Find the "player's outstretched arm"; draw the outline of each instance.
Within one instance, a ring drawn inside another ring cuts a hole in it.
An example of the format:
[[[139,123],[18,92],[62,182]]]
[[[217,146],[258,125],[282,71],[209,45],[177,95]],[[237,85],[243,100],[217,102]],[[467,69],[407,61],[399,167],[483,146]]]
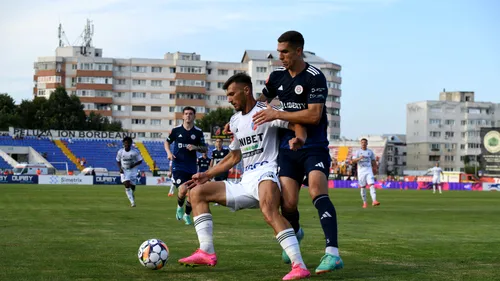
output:
[[[212,178],[220,174],[224,173],[228,171],[233,167],[240,162],[242,157],[241,150],[231,150],[229,154],[225,157],[215,166],[211,168],[205,172],[210,178]]]
[[[241,150],[233,150],[215,166],[211,168],[205,172],[198,173],[192,176],[192,179],[187,182],[186,183],[188,189],[194,188],[195,186],[200,185],[205,183],[216,176],[220,174],[228,171],[238,163],[241,161]]]

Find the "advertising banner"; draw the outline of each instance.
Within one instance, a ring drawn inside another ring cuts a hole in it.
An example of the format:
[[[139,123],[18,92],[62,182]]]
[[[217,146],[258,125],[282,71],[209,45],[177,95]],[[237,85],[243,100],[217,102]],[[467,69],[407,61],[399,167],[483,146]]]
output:
[[[40,175],[39,178],[38,183],[41,184],[60,185],[58,184],[69,185],[92,185],[93,183],[92,176],[69,176],[47,175]]]

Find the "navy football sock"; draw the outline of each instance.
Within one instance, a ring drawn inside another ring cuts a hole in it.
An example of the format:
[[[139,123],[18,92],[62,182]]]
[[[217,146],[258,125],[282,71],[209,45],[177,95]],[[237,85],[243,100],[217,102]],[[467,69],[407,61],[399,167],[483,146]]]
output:
[[[326,244],[327,247],[334,247],[338,248],[338,233],[337,222],[336,211],[330,199],[327,194],[322,194],[313,199],[313,205],[317,208],[320,220],[321,225],[325,234]]]

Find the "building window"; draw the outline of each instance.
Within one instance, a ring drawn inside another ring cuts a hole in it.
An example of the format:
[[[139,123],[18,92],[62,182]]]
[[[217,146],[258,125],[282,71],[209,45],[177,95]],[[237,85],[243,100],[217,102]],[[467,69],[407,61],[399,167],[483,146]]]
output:
[[[162,85],[162,80],[151,80],[151,86],[156,87],[161,87]]]
[[[146,111],[146,107],[144,106],[132,106],[132,111]]]
[[[429,124],[434,125],[440,125],[441,123],[441,119],[429,119]]]
[[[161,125],[161,119],[151,119],[150,122],[150,124],[156,126]]]
[[[218,75],[228,75],[228,70],[226,69],[218,69]]]
[[[162,71],[162,67],[151,67],[151,72],[156,73],[161,73]]]
[[[217,88],[222,89],[224,84],[224,82],[218,82],[217,84]]]
[[[169,70],[170,73],[176,73],[176,68],[174,67],[170,67]]]
[[[265,85],[265,82],[267,81],[263,80],[257,80],[257,84],[260,85]]]
[[[439,137],[441,136],[441,132],[437,132],[431,131],[429,135],[431,137]]]
[[[157,132],[152,132],[151,134],[150,132],[150,137],[153,138],[161,138],[161,133]]]
[[[182,66],[180,67],[179,68],[179,73],[194,73],[199,74],[197,73],[202,73],[202,67],[190,66]]]
[[[176,95],[174,94],[169,94],[169,99],[171,99],[171,100],[176,98]]]
[[[256,72],[261,73],[266,73],[267,71],[267,67],[256,67]]]
[[[448,132],[450,131],[446,132],[445,133],[445,137],[448,138],[453,138],[454,136],[454,132]]]
[[[143,80],[133,79],[132,84],[135,85],[144,85],[146,84],[146,80]]]
[[[132,95],[133,98],[144,98],[146,97],[146,93],[142,92],[133,92]]]
[[[161,112],[161,106],[151,106],[151,112]]]
[[[137,137],[141,138],[145,138],[146,134],[145,132],[137,132],[136,135],[137,133]]]
[[[454,125],[455,124],[455,120],[449,119],[447,120],[445,120],[445,125]]]
[[[134,72],[145,73],[147,70],[145,66],[132,66],[132,72]]]
[[[431,146],[430,147],[431,151],[439,151],[440,149],[440,144],[433,143],[429,145]]]
[[[435,162],[440,161],[440,156],[438,155],[430,155],[429,157],[429,161],[431,162]]]
[[[132,119],[131,122],[133,124],[145,124],[145,119]]]
[[[219,95],[218,97],[217,95],[217,100],[220,101],[227,101],[227,96],[225,96]]]

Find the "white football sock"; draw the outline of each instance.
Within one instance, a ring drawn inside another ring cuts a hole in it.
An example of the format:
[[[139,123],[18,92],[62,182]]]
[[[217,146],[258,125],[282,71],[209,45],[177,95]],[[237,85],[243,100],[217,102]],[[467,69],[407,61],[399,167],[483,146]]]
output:
[[[173,183],[170,187],[169,195],[170,194],[174,194],[175,185],[174,187]]]
[[[361,197],[364,203],[366,202],[366,188],[362,187],[363,188],[360,188]]]
[[[213,224],[212,215],[209,213],[205,213],[198,216],[194,217],[194,223],[198,238],[200,245],[200,249],[210,254],[215,253],[213,242]]]
[[[302,258],[298,241],[293,228],[289,228],[282,231],[277,234],[276,237],[277,240],[285,251],[290,259],[292,263],[299,264],[302,268],[307,269]]]
[[[125,192],[131,204],[135,204],[134,196],[133,191],[131,188],[125,188]]]
[[[372,202],[376,201],[376,188],[374,186],[370,186],[370,193],[372,201]]]
[[[438,185],[439,194],[440,193],[442,193],[442,190],[441,185]]]
[[[339,251],[337,247],[328,246],[327,248],[326,246],[325,253],[335,256],[339,256]]]
[[[431,185],[433,186],[433,193],[437,192],[436,191],[436,185],[435,184]]]

